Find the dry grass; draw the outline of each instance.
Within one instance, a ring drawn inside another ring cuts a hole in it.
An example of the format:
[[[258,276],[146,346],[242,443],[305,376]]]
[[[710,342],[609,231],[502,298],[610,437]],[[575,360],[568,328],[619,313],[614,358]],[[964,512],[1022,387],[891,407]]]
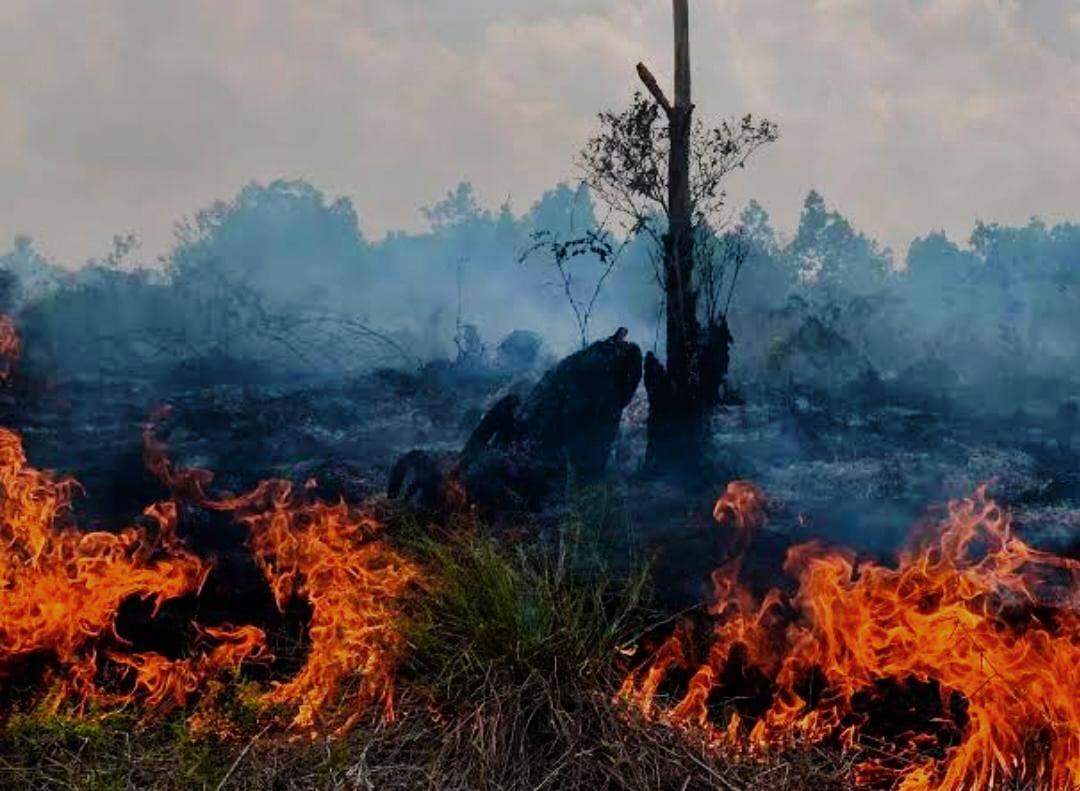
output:
[[[452,538],[406,541],[409,550],[429,571],[429,580],[401,621],[413,649],[401,673],[396,721],[367,723],[342,738],[292,740],[276,726],[273,712],[246,710],[239,695],[222,710],[233,732],[229,739],[194,737],[183,712],[152,723],[138,723],[125,713],[80,719],[32,714],[10,716],[0,729],[0,788],[187,791],[236,789],[298,791],[314,789],[481,791],[567,791],[571,789],[721,789],[725,791],[820,791],[851,788],[853,766],[868,755],[810,746],[752,758],[708,749],[691,735],[637,720],[611,699],[618,686],[617,647],[640,632],[653,616],[646,607],[647,577],[640,573],[617,579],[575,553],[581,542],[581,524],[574,525],[574,541],[548,549],[508,548],[468,528]]]
[[[809,750],[752,763],[709,753],[673,731],[634,723],[599,697],[569,711],[562,709],[552,689],[544,699],[544,684],[538,681],[520,689],[491,688],[479,691],[473,710],[440,724],[421,700],[409,700],[395,723],[357,731],[343,740],[297,741],[264,731],[227,743],[190,740],[178,726],[161,724],[140,728],[121,720],[92,723],[53,719],[7,729],[0,753],[0,787],[36,789],[247,789],[262,791],[266,789],[437,789],[449,791],[484,789],[764,789],[779,791],[843,789],[848,765],[835,755]]]
[[[0,732],[0,788],[57,789],[259,789],[430,789],[472,791],[479,789],[768,789],[772,791],[842,788],[847,765],[836,757],[811,750],[753,764],[712,753],[670,729],[642,725],[610,701],[617,686],[616,647],[640,631],[647,618],[647,575],[640,572],[617,578],[609,575],[590,548],[590,525],[573,513],[555,547],[504,546],[467,525],[451,537],[406,539],[407,550],[429,570],[428,581],[408,607],[401,624],[413,648],[401,672],[397,720],[391,723],[370,723],[339,739],[291,740],[266,712],[252,712],[235,703],[224,712],[234,733],[229,740],[195,737],[181,712],[167,720],[140,724],[124,713],[82,719],[36,714],[10,716]]]

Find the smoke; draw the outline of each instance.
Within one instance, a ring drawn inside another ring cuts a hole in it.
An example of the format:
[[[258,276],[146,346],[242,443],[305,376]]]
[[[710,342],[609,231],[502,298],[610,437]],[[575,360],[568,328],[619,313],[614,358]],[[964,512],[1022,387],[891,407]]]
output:
[[[588,317],[588,340],[604,337],[623,325],[641,346],[663,352],[660,291],[650,239],[622,239],[585,189],[559,184],[522,211],[508,201],[491,208],[464,182],[421,210],[429,229],[372,240],[364,235],[362,219],[347,198],[332,200],[307,182],[250,183],[229,201],[218,201],[178,226],[174,248],[160,262],[141,261],[137,239],[118,238],[111,252],[71,272],[46,261],[24,237],[0,261],[12,280],[6,291],[26,338],[30,363],[61,377],[86,373],[163,372],[186,360],[200,360],[271,377],[344,375],[380,366],[411,367],[460,354],[467,333],[474,360],[492,364],[500,341],[517,329],[541,335],[548,356],[561,356],[580,346],[582,313],[597,294]],[[736,282],[730,261],[719,260],[731,298],[729,319],[735,338],[730,386],[752,398],[783,390],[819,402],[828,394],[851,403],[880,385],[925,401],[946,399],[1011,412],[1030,402],[1062,401],[1073,392],[1079,318],[1072,306],[1080,283],[1074,263],[1080,258],[1080,225],[1032,222],[1020,228],[978,222],[966,243],[934,231],[912,242],[903,260],[856,229],[817,192],[810,192],[792,236],[776,231],[764,209],[753,201],[712,250],[721,260],[731,239],[747,249]],[[592,254],[571,258],[561,274],[547,250],[535,246],[536,233],[566,241],[591,231],[611,234],[619,259],[606,279],[602,259]]]
[[[330,200],[309,183],[280,181],[245,186],[234,199],[215,203],[178,227],[174,249],[160,262],[140,261],[137,241],[119,239],[113,252],[72,272],[50,264],[23,238],[0,262],[16,279],[17,311],[37,363],[58,374],[152,369],[160,363],[202,357],[241,360],[288,375],[297,373],[341,374],[387,364],[402,366],[454,355],[466,326],[473,326],[491,359],[500,340],[516,329],[542,334],[550,354],[567,354],[581,342],[567,290],[579,304],[588,301],[603,270],[594,255],[572,261],[571,282],[564,284],[552,262],[539,255],[521,259],[539,229],[566,236],[598,226],[588,193],[559,184],[521,214],[507,203],[494,210],[480,207],[470,185],[464,183],[423,211],[430,229],[422,233],[394,233],[375,243],[365,239],[357,213],[347,199]],[[652,307],[627,317],[625,305],[656,300],[640,259],[640,245],[619,261],[620,300],[601,289],[589,319],[593,340],[626,323],[643,336]]]

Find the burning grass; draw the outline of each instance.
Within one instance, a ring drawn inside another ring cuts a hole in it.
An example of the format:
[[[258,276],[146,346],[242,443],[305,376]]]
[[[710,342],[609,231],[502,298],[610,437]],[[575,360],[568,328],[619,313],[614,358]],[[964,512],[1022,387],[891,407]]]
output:
[[[747,761],[707,750],[706,745],[630,716],[610,699],[617,682],[614,659],[620,646],[639,632],[651,614],[643,605],[647,579],[643,573],[619,580],[558,550],[497,542],[469,522],[438,541],[418,534],[408,514],[399,514],[403,523],[390,528],[406,535],[402,547],[424,571],[421,595],[409,600],[401,629],[412,650],[400,670],[400,692],[395,720],[365,719],[343,734],[297,739],[278,727],[267,727],[257,685],[230,684],[208,704],[147,721],[134,710],[51,713],[40,709],[9,717],[0,736],[0,784],[30,788],[291,789],[356,788],[360,789],[725,788],[803,791],[842,788],[847,766],[838,755],[818,750],[794,751],[769,761]],[[208,712],[229,725],[226,735],[190,728],[191,717]]]
[[[0,651],[0,677],[7,688],[33,678],[20,703],[46,712],[80,714],[138,709],[145,718],[159,718],[196,701],[213,701],[222,682],[235,677],[247,664],[272,662],[264,630],[252,625],[191,623],[197,638],[182,657],[135,649],[116,629],[123,605],[132,600],[150,601],[152,619],[166,602],[198,595],[213,564],[187,550],[177,533],[177,500],[149,505],[141,523],[115,533],[79,531],[69,510],[76,482],[29,466],[17,434],[0,428]],[[382,525],[368,512],[305,498],[284,481],[265,481],[246,496],[211,499],[202,492],[211,477],[203,471],[174,471],[162,460],[160,446],[148,449],[176,492],[204,507],[228,512],[248,529],[248,546],[282,610],[295,598],[304,601],[310,610],[307,656],[291,678],[276,680],[253,696],[267,715],[286,712],[289,729],[295,733],[345,732],[371,710],[392,718],[394,677],[406,646],[395,624],[400,601],[420,572],[381,537]],[[189,728],[227,734],[230,728],[204,706],[188,719]]]
[[[578,788],[715,787],[739,768],[681,738],[628,720],[610,701],[616,650],[642,626],[646,576],[613,579],[586,554],[588,527],[576,516],[567,520],[556,547],[494,540],[469,522],[436,539],[400,523],[391,531],[405,536],[399,548],[370,544],[384,530],[371,513],[364,519],[344,506],[307,502],[281,482],[237,498],[206,496],[209,476],[162,468],[179,495],[231,513],[248,527],[250,547],[277,601],[294,594],[310,603],[309,644],[299,672],[271,686],[243,678],[252,660],[270,661],[263,633],[253,627],[199,627],[200,641],[177,659],[132,649],[116,632],[116,612],[130,596],[163,599],[198,591],[209,566],[175,538],[175,508],[154,507],[171,518],[115,535],[81,534],[70,521],[71,482],[29,467],[14,435],[9,436],[3,505],[8,540],[4,692],[11,699],[0,735],[0,784],[28,788],[531,788],[557,786]],[[770,782],[770,788],[805,788],[800,778],[829,778],[837,772],[819,757],[813,773],[773,765],[792,782]],[[36,643],[14,642],[12,627],[49,613],[48,629],[31,620]],[[53,610],[28,603],[43,574]],[[46,676],[20,675],[29,656],[49,666]],[[394,684],[403,688],[394,718],[386,707]],[[162,576],[183,583],[163,588],[158,575],[175,567],[189,572]]]
[[[738,584],[740,552],[714,574],[712,620],[702,644],[691,624],[683,623],[651,653],[644,666],[626,676],[619,696],[642,716],[694,734],[714,749],[752,756],[780,752],[798,743],[823,744],[861,756],[853,765],[852,783],[859,786],[897,788],[907,791],[1030,787],[1062,790],[1080,787],[1080,714],[1077,669],[1080,665],[1080,562],[1033,549],[1011,533],[1009,513],[979,490],[972,498],[952,503],[943,522],[925,528],[894,569],[813,543],[790,548],[784,569],[799,582],[793,596],[774,589],[758,600]],[[735,523],[736,544],[764,514],[751,485],[735,481],[717,504],[716,517]]]
[[[889,743],[869,736],[843,746],[796,732],[772,749],[752,751],[694,724],[658,728],[679,700],[675,686],[660,690],[648,716],[613,700],[620,650],[650,623],[644,575],[613,579],[601,568],[577,562],[558,548],[498,542],[469,521],[437,539],[420,532],[408,513],[397,513],[388,530],[402,539],[398,551],[411,558],[420,572],[417,595],[407,600],[397,626],[409,651],[399,670],[396,718],[364,718],[347,730],[297,738],[282,727],[289,717],[266,717],[263,685],[232,679],[188,708],[148,720],[131,708],[110,711],[37,708],[8,718],[0,736],[0,783],[26,788],[457,789],[611,788],[750,789],[802,791],[852,788],[864,763],[879,758]],[[712,718],[741,706],[738,694],[708,701]],[[716,509],[721,516],[732,513],[727,505],[754,503],[753,490],[745,489]],[[192,719],[211,714],[228,729],[192,729]],[[1047,786],[1017,781],[999,788],[1034,789]],[[749,537],[756,523],[753,518],[743,520],[740,534]]]
[[[22,788],[286,788],[441,789],[640,788],[805,790],[862,787],[902,789],[1072,789],[1080,787],[1080,563],[1031,548],[1011,534],[1009,515],[982,492],[953,504],[941,524],[922,530],[894,569],[815,544],[792,547],[785,568],[798,590],[757,596],[738,581],[743,555],[765,518],[765,497],[752,483],[733,481],[716,504],[713,516],[730,530],[730,553],[712,576],[714,602],[665,634],[664,620],[650,628],[646,573],[610,574],[599,538],[609,492],[595,490],[569,510],[553,542],[520,536],[498,540],[467,516],[435,530],[418,528],[408,512],[324,502],[284,480],[266,480],[245,494],[213,493],[210,472],[175,468],[149,425],[144,439],[148,466],[168,486],[172,498],[149,505],[135,523],[113,532],[80,531],[71,508],[76,481],[29,465],[18,434],[0,427],[0,786]],[[174,654],[140,648],[118,627],[125,606],[140,602],[152,623],[175,601],[198,598],[215,564],[188,548],[178,527],[185,506],[226,515],[246,529],[246,550],[280,612],[304,604],[304,638],[286,673],[277,666],[263,625],[190,622],[180,629],[191,638]],[[19,346],[13,327],[0,321],[0,381],[12,371]],[[632,643],[645,647],[631,669]]]

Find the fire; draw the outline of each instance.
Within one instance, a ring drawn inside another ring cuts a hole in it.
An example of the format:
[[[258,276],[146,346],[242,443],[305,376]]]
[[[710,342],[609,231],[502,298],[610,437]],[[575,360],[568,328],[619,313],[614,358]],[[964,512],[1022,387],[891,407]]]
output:
[[[793,594],[773,590],[758,598],[739,581],[743,554],[767,519],[767,498],[752,482],[734,481],[717,501],[712,515],[729,533],[729,553],[713,573],[708,634],[683,621],[623,683],[618,698],[651,720],[699,734],[713,747],[753,755],[805,741],[856,750],[855,782],[914,791],[999,788],[1018,780],[1049,789],[1080,788],[1080,562],[1036,550],[1012,534],[1009,513],[980,491],[958,502],[890,567],[812,542],[790,548],[783,569],[798,582]],[[118,632],[119,613],[131,599],[148,602],[155,617],[169,601],[198,595],[214,566],[188,549],[177,532],[180,502],[228,513],[247,529],[247,544],[281,611],[297,598],[309,606],[308,653],[295,675],[254,689],[254,700],[268,716],[302,736],[345,732],[367,713],[393,718],[395,676],[408,647],[395,625],[402,600],[422,575],[418,567],[391,546],[372,510],[318,500],[284,480],[266,480],[244,495],[210,494],[211,472],[176,468],[154,432],[159,413],[143,433],[146,463],[173,494],[147,507],[136,523],[114,532],[84,532],[76,526],[71,507],[77,481],[30,465],[18,434],[0,427],[0,689],[39,670],[38,705],[77,712],[139,706],[149,717],[202,705],[187,719],[190,727],[228,736],[229,726],[203,705],[247,664],[273,662],[264,631],[249,624],[192,624],[193,644],[178,658],[138,649]],[[9,319],[0,317],[0,380],[11,374],[20,341]]]
[[[5,314],[0,314],[0,384],[10,379],[16,365],[21,355],[21,342],[11,318]]]
[[[887,784],[904,790],[1002,787],[1012,781],[1036,782],[1038,788],[1069,789],[1080,783],[1080,563],[1031,548],[1011,533],[1009,514],[979,490],[972,498],[952,503],[946,516],[922,542],[901,554],[896,568],[856,560],[849,552],[829,551],[817,543],[795,546],[788,553],[784,569],[798,580],[798,592],[788,597],[774,590],[757,603],[737,582],[738,561],[726,563],[714,577],[713,625],[704,657],[695,657],[692,627],[683,623],[622,686],[621,697],[648,718],[699,732],[715,746],[752,753],[782,748],[798,740],[853,747],[869,741],[877,719],[901,719],[884,700],[889,686],[906,696],[917,685],[934,690],[939,703],[920,726],[905,725],[875,747],[876,757],[859,760],[855,780],[861,785]],[[761,526],[763,501],[745,484],[733,484],[717,504],[716,515],[737,525]],[[763,710],[755,713],[718,704],[733,691],[731,679],[767,678],[769,691]],[[672,698],[661,692],[686,677],[685,691]]]
[[[344,503],[299,502],[287,481],[273,481],[262,484],[253,496],[211,504],[236,511],[236,517],[249,528],[251,548],[272,589],[279,608],[283,609],[291,596],[300,596],[313,609],[309,626],[310,648],[307,660],[295,677],[272,687],[263,702],[283,705],[295,709],[291,725],[302,732],[347,731],[370,707],[379,706],[386,719],[393,719],[394,673],[406,649],[405,642],[394,626],[401,598],[420,575],[417,567],[376,537],[383,527],[371,514],[353,511]],[[264,498],[268,505],[255,508],[253,504]]]
[[[379,707],[385,719],[393,719],[394,673],[406,650],[403,638],[394,626],[400,601],[420,575],[418,568],[379,537],[383,525],[369,512],[354,510],[343,502],[332,504],[305,500],[287,480],[267,480],[245,495],[216,499],[206,494],[213,477],[207,470],[176,470],[166,455],[164,446],[154,438],[152,422],[143,435],[148,466],[177,494],[208,508],[230,512],[249,529],[249,545],[273,592],[278,607],[283,611],[292,596],[302,597],[313,610],[309,627],[310,649],[305,663],[293,679],[276,684],[262,697],[262,703],[282,705],[294,710],[291,726],[300,733],[345,732],[370,708]]]
[[[273,661],[264,632],[252,625],[191,625],[197,637],[185,656],[178,658],[137,650],[116,631],[122,605],[133,598],[150,602],[153,616],[170,600],[199,594],[213,565],[187,549],[177,533],[179,500],[186,499],[231,514],[249,529],[249,547],[282,610],[293,596],[305,599],[312,611],[307,659],[295,677],[270,684],[256,698],[264,708],[285,708],[294,733],[310,734],[347,731],[368,710],[392,717],[394,674],[406,647],[394,625],[400,600],[420,572],[381,537],[382,525],[369,512],[309,499],[284,480],[264,481],[246,495],[213,499],[205,493],[213,477],[207,471],[174,470],[149,426],[146,436],[147,462],[174,491],[174,498],[148,506],[139,523],[116,532],[83,532],[75,525],[70,505],[78,482],[29,465],[18,434],[0,427],[0,688],[40,666],[45,668],[39,703],[54,711],[65,705],[76,713],[139,705],[149,717],[184,708],[248,663]],[[200,724],[215,722],[213,715],[197,712]]]
[[[177,511],[172,503],[157,503],[144,511],[145,526],[130,526],[116,533],[79,531],[71,522],[69,509],[76,482],[29,466],[18,435],[0,427],[0,586],[0,680],[14,674],[22,664],[45,660],[53,690],[47,703],[53,710],[68,702],[78,711],[90,705],[124,705],[141,696],[166,708],[184,705],[204,677],[232,668],[261,654],[261,635],[227,628],[206,629],[207,636],[221,643],[196,658],[167,662],[158,657],[127,652],[127,642],[116,633],[116,622],[122,603],[133,597],[152,602],[155,614],[166,601],[199,592],[211,565],[186,550],[176,535]],[[126,669],[131,677],[126,693],[114,690],[106,682],[107,670]]]

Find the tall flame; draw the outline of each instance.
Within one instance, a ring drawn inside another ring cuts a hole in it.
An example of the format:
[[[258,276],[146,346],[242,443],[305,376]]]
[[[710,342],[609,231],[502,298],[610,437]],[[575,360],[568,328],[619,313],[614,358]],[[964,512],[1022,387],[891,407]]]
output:
[[[653,654],[646,667],[626,677],[621,697],[650,718],[701,732],[713,744],[752,752],[786,746],[796,740],[833,741],[852,747],[861,740],[875,715],[873,705],[885,685],[931,684],[941,697],[933,728],[908,729],[856,767],[856,781],[863,785],[892,780],[900,789],[991,789],[1013,780],[1034,781],[1039,788],[1068,789],[1080,786],[1080,563],[1032,548],[1011,534],[1009,514],[979,490],[973,497],[953,503],[929,540],[901,554],[896,569],[871,562],[857,563],[851,553],[827,550],[815,542],[791,548],[784,568],[799,581],[798,593],[788,598],[773,590],[756,604],[731,575],[738,567],[730,564],[714,579],[717,598],[711,611],[716,616],[706,657],[693,661],[693,629],[684,624]],[[721,715],[715,702],[726,692],[721,677],[739,663],[742,678],[755,671],[771,681],[771,702],[755,722],[745,723],[739,713]],[[717,507],[717,516],[759,526],[763,518],[759,498],[736,498],[731,486]],[[690,675],[684,692],[671,701],[659,693],[663,685],[676,683],[677,670]]]
[[[164,445],[153,436],[154,422],[143,433],[147,465],[176,493],[207,508],[230,512],[249,529],[249,545],[282,611],[294,595],[306,601],[313,612],[309,626],[310,649],[305,664],[291,680],[275,685],[263,698],[264,703],[293,707],[292,727],[301,732],[346,731],[372,706],[379,706],[385,719],[393,718],[393,676],[405,650],[404,640],[394,626],[401,598],[419,577],[419,569],[379,537],[383,525],[370,512],[352,509],[342,501],[334,504],[305,500],[287,480],[267,480],[245,495],[216,499],[207,494],[213,475],[201,469],[176,469],[167,456]]]
[[[200,593],[213,564],[189,551],[177,534],[179,500],[230,513],[249,529],[249,548],[283,610],[293,596],[307,601],[312,613],[308,627],[310,650],[296,676],[273,684],[259,695],[260,702],[290,709],[290,724],[299,735],[344,731],[370,709],[392,717],[394,673],[406,647],[394,624],[399,600],[420,572],[381,537],[382,524],[368,511],[311,500],[282,480],[265,481],[241,497],[214,499],[205,492],[213,477],[207,470],[174,470],[150,424],[144,434],[147,464],[173,490],[173,499],[148,506],[140,522],[116,532],[80,532],[70,508],[78,482],[29,465],[18,434],[0,427],[0,689],[35,663],[44,663],[47,696],[39,702],[54,710],[69,704],[76,712],[136,705],[152,716],[186,706],[217,677],[238,671],[244,663],[272,661],[263,630],[250,625],[192,625],[197,637],[187,654],[179,659],[137,650],[116,631],[122,605],[133,598],[150,602],[154,617],[167,601]]]
[[[312,611],[309,627],[310,648],[305,664],[292,679],[275,685],[264,697],[263,702],[291,707],[295,710],[291,725],[301,732],[347,731],[371,706],[379,706],[385,719],[393,719],[394,672],[405,651],[405,642],[394,626],[401,598],[419,575],[417,567],[377,537],[383,526],[370,513],[353,511],[344,503],[302,502],[287,481],[274,480],[262,483],[252,494],[231,500],[207,501],[206,505],[236,512],[236,518],[248,527],[250,547],[273,592],[277,606],[283,610],[291,597],[298,596],[308,603]]]

